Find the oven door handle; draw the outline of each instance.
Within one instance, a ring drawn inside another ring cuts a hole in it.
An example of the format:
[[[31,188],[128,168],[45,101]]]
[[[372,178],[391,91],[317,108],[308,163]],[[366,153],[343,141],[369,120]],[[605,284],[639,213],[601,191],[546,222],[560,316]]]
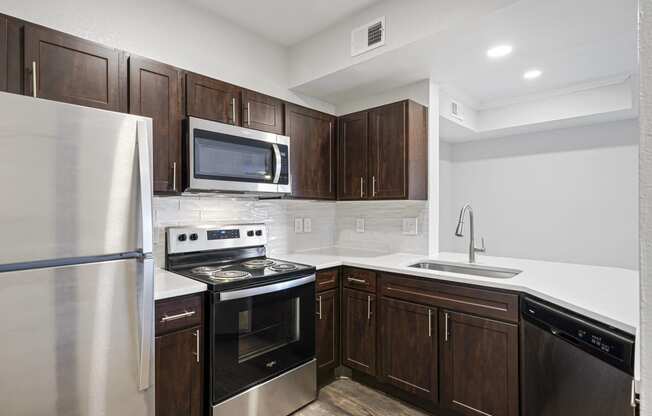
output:
[[[278,144],[273,143],[272,146],[274,152],[275,160],[275,172],[274,176],[273,183],[277,184],[279,182],[281,173],[282,165],[281,155],[280,150]]]
[[[293,280],[285,281],[263,286],[239,290],[219,292],[219,297],[220,301],[226,301],[246,298],[277,292],[304,285],[315,281],[316,275],[312,273],[312,275]]]

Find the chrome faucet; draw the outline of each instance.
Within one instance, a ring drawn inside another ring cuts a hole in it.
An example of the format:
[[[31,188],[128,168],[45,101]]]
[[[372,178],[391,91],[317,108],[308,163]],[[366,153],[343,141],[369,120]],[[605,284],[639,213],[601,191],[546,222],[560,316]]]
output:
[[[475,248],[474,220],[473,210],[469,204],[465,204],[460,213],[458,222],[455,233],[456,237],[463,237],[463,233],[464,217],[466,212],[469,211],[470,234],[469,257],[469,263],[474,263],[476,259],[475,258],[475,253],[480,252],[484,253],[486,250],[485,245],[484,238],[481,239],[482,243],[482,248]]]

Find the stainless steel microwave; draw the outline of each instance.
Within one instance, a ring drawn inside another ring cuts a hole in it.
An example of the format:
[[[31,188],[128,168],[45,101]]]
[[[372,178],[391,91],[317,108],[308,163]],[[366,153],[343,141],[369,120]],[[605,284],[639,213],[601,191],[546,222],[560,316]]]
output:
[[[210,191],[244,193],[291,193],[290,162],[290,137],[283,136],[212,121],[190,117],[188,121],[185,176],[186,189],[192,191]]]

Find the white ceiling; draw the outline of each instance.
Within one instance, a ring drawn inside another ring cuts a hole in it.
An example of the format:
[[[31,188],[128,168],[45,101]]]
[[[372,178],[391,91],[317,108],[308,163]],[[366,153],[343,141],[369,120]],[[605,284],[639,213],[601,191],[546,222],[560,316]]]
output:
[[[187,2],[211,11],[249,30],[277,43],[288,46],[295,44],[321,31],[348,16],[380,0],[330,0],[326,1],[294,0],[235,1],[231,0],[184,0]]]
[[[540,93],[637,71],[636,34],[637,0],[522,0],[487,16],[479,22],[452,28],[446,32],[429,37],[297,87],[297,91],[337,104],[354,100],[358,97],[376,94],[386,90],[427,78],[453,86],[471,99],[478,108],[494,106],[510,98]],[[491,60],[486,57],[486,49],[499,43],[508,43],[514,46],[514,52],[506,58]],[[522,77],[524,71],[535,67],[543,70],[543,77],[527,82]]]

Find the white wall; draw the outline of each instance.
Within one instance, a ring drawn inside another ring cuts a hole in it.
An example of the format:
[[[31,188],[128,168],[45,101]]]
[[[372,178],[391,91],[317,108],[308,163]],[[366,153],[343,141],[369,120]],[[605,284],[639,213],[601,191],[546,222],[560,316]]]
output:
[[[475,210],[477,240],[484,236],[489,255],[527,258],[638,269],[638,209],[637,204],[638,124],[633,120],[615,122],[452,145],[450,152],[442,152],[443,158],[440,169],[442,191],[440,209],[441,234],[440,241],[442,251],[467,251],[468,239],[453,237],[459,209],[468,201]]]
[[[25,0],[3,0],[0,6],[0,12],[107,45],[183,68],[330,113],[334,113],[334,107],[327,103],[291,92],[288,88],[289,84],[288,51],[283,47],[245,30],[215,14],[179,0],[77,0],[55,1]]]
[[[416,82],[401,87],[388,90],[380,94],[362,97],[356,100],[336,105],[336,115],[344,115],[387,104],[407,99],[412,100],[422,105],[429,106],[429,80],[425,80]]]
[[[640,160],[640,229],[641,311],[640,332],[639,336],[641,349],[641,416],[652,416],[652,0],[640,0],[640,53],[641,109]]]

